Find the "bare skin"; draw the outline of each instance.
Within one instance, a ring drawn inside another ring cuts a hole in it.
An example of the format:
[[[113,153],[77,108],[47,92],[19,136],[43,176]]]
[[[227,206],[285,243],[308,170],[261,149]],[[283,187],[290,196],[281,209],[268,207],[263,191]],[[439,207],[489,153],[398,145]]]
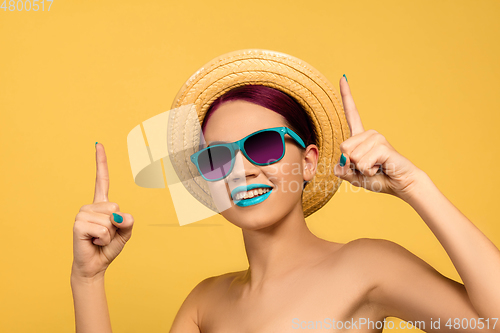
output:
[[[279,193],[296,180],[284,165],[303,164],[303,171],[298,180],[310,180],[314,174],[317,161],[317,148],[311,144],[302,154],[290,139],[286,144],[286,156],[279,162],[269,166],[255,166],[244,158],[247,183],[261,183],[278,187],[274,197],[252,207],[235,207],[220,213],[232,223],[242,228],[249,265],[249,270],[206,279],[194,289],[182,306],[170,332],[295,332],[299,330],[332,331],[333,319],[349,324],[348,330],[360,332],[381,331],[381,326],[368,326],[368,320],[381,323],[388,315],[411,321],[427,332],[450,331],[445,325],[449,318],[472,319],[500,317],[499,288],[495,280],[473,272],[494,273],[499,280],[500,257],[498,249],[437,190],[425,173],[399,154],[375,131],[364,131],[346,81],[341,79],[341,91],[352,136],[342,144],[341,149],[348,159],[345,168],[337,167],[335,172],[340,177],[363,187],[398,196],[413,206],[433,229],[441,229],[448,235],[436,233],[441,241],[450,243],[447,250],[459,263],[464,281],[469,277],[469,285],[478,289],[468,293],[463,285],[444,276],[402,247],[390,241],[379,239],[360,239],[344,244],[329,242],[314,236],[308,229],[303,216],[299,193]],[[235,141],[259,129],[286,125],[280,115],[259,106],[241,101],[224,103],[212,116],[206,126],[205,141]],[[491,264],[478,264],[461,249],[468,249],[480,256],[491,258]],[[440,329],[431,327],[431,317],[433,322],[440,319]],[[437,220],[444,217],[452,218],[452,224]],[[452,241],[448,228],[457,230]],[[454,331],[470,332],[479,330],[461,328]],[[375,174],[381,164],[385,174]],[[431,201],[423,199],[426,195],[435,200],[433,208]],[[356,171],[349,168],[350,159]],[[476,297],[476,305],[472,303],[471,296]],[[480,331],[493,331],[491,326]]]
[[[404,248],[387,240],[362,238],[343,244],[327,241],[317,237],[307,228],[301,206],[301,191],[292,191],[290,185],[313,179],[318,161],[318,148],[312,144],[302,151],[290,138],[286,138],[286,153],[282,160],[272,165],[256,166],[243,157],[244,174],[230,174],[228,183],[244,176],[248,184],[259,183],[273,186],[273,191],[267,200],[249,207],[233,206],[221,214],[229,221],[242,229],[249,266],[248,270],[207,278],[194,288],[183,303],[172,325],[170,333],[219,332],[295,332],[313,328],[317,331],[350,330],[356,332],[382,331],[380,324],[389,315],[413,322],[426,332],[451,331],[445,324],[451,318],[452,330],[462,332],[500,332],[500,326],[494,318],[500,318],[500,251],[437,188],[426,174],[401,155],[376,131],[364,130],[346,80],[341,78],[340,89],[351,135],[340,147],[347,159],[346,167],[335,166],[335,175],[355,185],[396,196],[411,205],[434,233],[449,255],[465,284],[448,279]],[[103,147],[97,147],[98,173],[94,204],[83,206],[75,223],[74,260],[72,276],[77,332],[111,332],[104,291],[104,272],[130,237],[133,221],[132,215],[123,213],[124,222],[119,224],[109,217],[113,211],[119,212],[118,205],[107,201],[108,176]],[[206,141],[236,141],[257,130],[286,125],[281,116],[265,108],[243,101],[235,101],[222,104],[210,118],[204,134]],[[453,318],[476,320],[476,329],[453,328]],[[90,224],[104,226],[110,233],[101,232],[102,245],[92,244],[92,238],[98,236]],[[84,246],[100,248],[92,254],[84,252]],[[228,184],[216,182],[210,185],[219,189]],[[431,327],[431,322],[440,319],[440,328]],[[383,172],[376,173],[380,165]]]

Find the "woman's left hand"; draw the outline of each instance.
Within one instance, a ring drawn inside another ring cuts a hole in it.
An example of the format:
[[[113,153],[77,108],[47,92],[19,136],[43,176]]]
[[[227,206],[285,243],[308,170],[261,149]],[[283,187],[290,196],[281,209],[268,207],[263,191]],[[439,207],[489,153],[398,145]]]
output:
[[[396,196],[406,201],[423,175],[423,172],[393,148],[383,135],[372,129],[365,131],[346,79],[342,78],[339,83],[346,117],[352,136],[340,144],[340,149],[346,159],[344,167],[337,163],[334,167],[334,174],[338,177],[349,182],[356,187],[362,187],[370,191],[386,193]]]

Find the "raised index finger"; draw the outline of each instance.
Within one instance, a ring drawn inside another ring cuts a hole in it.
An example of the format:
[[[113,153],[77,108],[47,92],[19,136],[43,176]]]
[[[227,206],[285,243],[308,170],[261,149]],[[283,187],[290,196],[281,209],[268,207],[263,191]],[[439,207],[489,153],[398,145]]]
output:
[[[351,136],[364,132],[364,128],[362,124],[361,119],[353,99],[350,89],[349,85],[345,77],[340,79],[340,90],[343,102],[344,110],[349,127],[351,132]]]
[[[98,143],[95,147],[96,149],[96,178],[94,198],[94,203],[99,202],[108,202],[109,180],[109,176],[108,171],[107,160],[105,152],[103,145]]]

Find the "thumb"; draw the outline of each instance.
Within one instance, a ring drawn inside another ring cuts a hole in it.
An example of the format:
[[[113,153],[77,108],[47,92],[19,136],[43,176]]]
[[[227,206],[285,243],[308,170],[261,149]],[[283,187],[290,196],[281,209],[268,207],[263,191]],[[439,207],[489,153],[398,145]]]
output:
[[[126,241],[128,241],[131,237],[134,220],[131,214],[129,214],[121,212],[117,212],[112,214],[110,219],[113,225],[118,228],[116,232]]]
[[[347,181],[351,183],[356,180],[357,180],[357,176],[350,166],[350,161],[349,157],[345,154],[342,154],[340,158],[338,163],[334,166],[334,172],[335,176],[339,178]]]

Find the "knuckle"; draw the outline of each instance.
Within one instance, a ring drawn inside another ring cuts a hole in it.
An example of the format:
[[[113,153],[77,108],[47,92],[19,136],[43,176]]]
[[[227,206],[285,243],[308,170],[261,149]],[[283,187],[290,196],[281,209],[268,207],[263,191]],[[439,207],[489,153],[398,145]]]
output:
[[[107,236],[108,232],[108,229],[105,227],[101,227],[103,228],[99,228],[98,233],[100,237],[100,238],[106,236]]]
[[[382,154],[388,151],[388,146],[384,145],[379,145],[377,148],[377,152],[380,154]]]
[[[90,210],[90,206],[88,203],[87,205],[83,205],[80,209],[79,211],[81,212],[85,211],[89,211]]]
[[[385,136],[379,133],[377,133],[376,136],[377,141],[380,142],[385,142],[386,140]]]
[[[87,215],[83,212],[81,211],[78,213],[77,214],[75,218],[75,221],[82,221],[86,220],[85,215]]]
[[[369,129],[368,131],[371,135],[378,134],[378,132],[377,131],[373,129]]]
[[[340,149],[343,153],[347,152],[349,146],[349,142],[347,141],[348,140],[344,141],[339,145]]]
[[[368,167],[366,163],[358,163],[357,167],[359,171],[360,171],[364,174],[368,173],[367,172]]]
[[[108,205],[111,212],[118,212],[119,210],[119,205],[117,203],[113,202],[108,202]]]
[[[76,220],[73,226],[73,231],[78,234],[83,233],[84,225],[85,222],[80,220]]]

